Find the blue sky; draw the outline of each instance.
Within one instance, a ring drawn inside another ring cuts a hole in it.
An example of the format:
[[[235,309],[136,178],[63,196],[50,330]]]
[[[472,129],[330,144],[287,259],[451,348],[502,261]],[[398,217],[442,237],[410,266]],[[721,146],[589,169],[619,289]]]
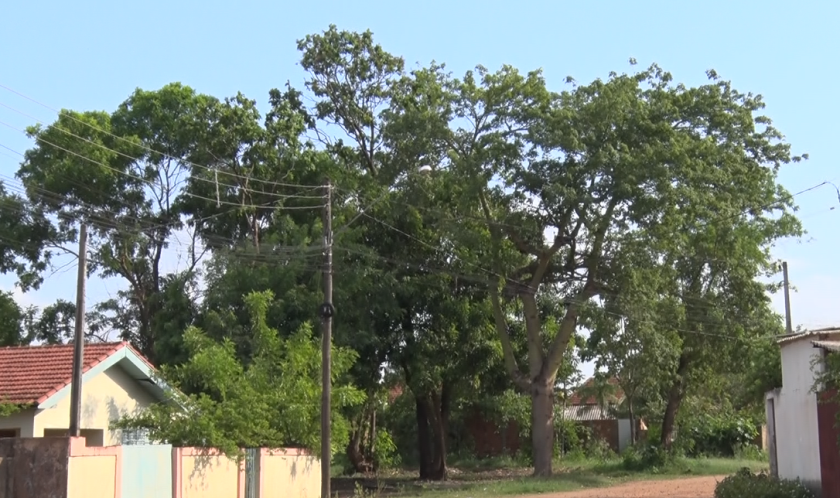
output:
[[[175,80],[221,98],[240,91],[264,105],[269,89],[285,85],[303,86],[295,40],[335,24],[341,29],[362,30],[370,28],[388,51],[404,56],[408,65],[438,60],[459,74],[479,63],[493,69],[508,63],[525,70],[542,68],[552,88],[563,89],[566,75],[583,83],[615,71],[629,70],[628,59],[633,56],[643,67],[655,61],[687,85],[705,83],[704,71],[711,67],[741,90],[763,94],[768,105],[766,112],[799,153],[809,152],[811,160],[782,171],[781,181],[792,193],[826,181],[840,182],[832,141],[838,136],[840,105],[834,94],[840,70],[835,62],[840,43],[836,22],[840,15],[840,3],[828,1],[782,2],[778,1],[633,1],[569,2],[558,0],[504,2],[465,0],[406,2],[369,0],[304,2],[148,0],[138,3],[86,0],[6,3],[0,18],[0,83],[54,108],[111,111],[136,88],[155,89]],[[792,285],[793,322],[808,327],[840,325],[840,271],[832,250],[840,242],[837,193],[829,185],[796,197],[808,234],[803,240],[785,240],[774,251],[789,262]],[[23,304],[48,304],[58,298],[74,299],[75,270],[54,276],[40,291],[19,297]],[[0,103],[48,123],[56,117],[49,109],[0,89]],[[119,282],[94,279],[89,283],[88,304],[104,299],[119,289]],[[0,125],[0,144],[21,152],[31,146],[27,138],[9,127]],[[0,105],[0,121],[21,129],[35,121]],[[20,158],[0,147],[0,178],[13,176]],[[0,276],[0,288],[13,289],[14,278]],[[167,263],[170,270],[179,264],[173,256]],[[773,299],[782,312],[781,296]]]

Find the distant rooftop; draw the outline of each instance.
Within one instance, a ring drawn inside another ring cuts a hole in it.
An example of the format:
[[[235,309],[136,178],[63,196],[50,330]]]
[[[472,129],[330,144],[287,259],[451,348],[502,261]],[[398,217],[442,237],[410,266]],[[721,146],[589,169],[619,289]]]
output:
[[[840,327],[830,327],[819,329],[810,330],[789,334],[779,335],[776,341],[779,344],[785,344],[806,338],[817,338],[818,340],[822,340],[832,338],[836,336],[840,337]],[[825,336],[824,338],[820,336]]]

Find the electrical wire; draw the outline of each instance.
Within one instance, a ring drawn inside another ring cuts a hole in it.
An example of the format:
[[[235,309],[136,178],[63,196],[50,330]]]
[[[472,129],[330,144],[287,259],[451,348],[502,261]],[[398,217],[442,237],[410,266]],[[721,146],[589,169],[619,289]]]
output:
[[[234,185],[203,177],[199,175],[194,175],[190,177],[213,185],[218,187],[220,186],[233,189],[237,189],[261,195],[275,196],[282,199],[323,199],[324,195],[305,195],[281,194],[272,192],[258,191],[239,185]],[[75,134],[55,124],[50,127],[75,138],[82,140],[102,149],[126,158],[134,162],[140,162],[142,159],[108,147],[84,137]],[[0,107],[4,107],[36,121],[41,124],[45,123],[30,115],[5,104],[0,101]],[[1,123],[6,126],[28,135],[24,130],[20,130],[6,123]],[[127,173],[111,168],[123,174]],[[42,139],[39,139],[45,143],[50,144]],[[216,168],[212,171],[217,172]]]
[[[152,153],[175,160],[194,167],[208,171],[215,174],[220,173],[229,177],[252,182],[256,182],[268,185],[306,189],[322,189],[324,185],[307,185],[295,184],[259,179],[255,179],[236,174],[228,171],[223,171],[180,158],[155,150],[143,144],[139,144],[100,128],[77,118],[66,112],[67,117],[81,124],[104,134],[125,142],[129,143],[133,146],[138,146]],[[62,112],[20,92],[0,83],[0,88],[4,89],[27,100],[50,110],[58,115],[62,115]]]

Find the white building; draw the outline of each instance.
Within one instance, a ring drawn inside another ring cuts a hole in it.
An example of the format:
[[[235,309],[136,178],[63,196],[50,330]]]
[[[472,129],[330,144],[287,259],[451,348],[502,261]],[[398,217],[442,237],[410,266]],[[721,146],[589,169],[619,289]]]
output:
[[[820,438],[820,426],[825,427],[825,421],[820,424],[827,410],[820,408],[814,386],[816,377],[823,367],[823,358],[827,351],[840,350],[840,328],[830,328],[780,336],[778,343],[781,349],[782,377],[782,386],[766,394],[766,407],[771,471],[783,479],[798,479],[818,493],[822,490],[822,483],[825,470],[821,464],[821,441],[831,440],[832,452],[837,450],[834,436]],[[833,471],[840,473],[840,468]]]

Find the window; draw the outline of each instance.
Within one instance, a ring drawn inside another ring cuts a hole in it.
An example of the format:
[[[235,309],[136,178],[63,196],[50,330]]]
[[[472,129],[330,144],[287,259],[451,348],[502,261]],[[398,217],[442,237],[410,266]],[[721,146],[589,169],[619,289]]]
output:
[[[0,429],[0,438],[15,438],[19,437],[20,430],[19,428],[15,428],[13,429]]]
[[[147,445],[151,443],[148,430],[144,429],[128,429],[122,431],[121,438],[121,443],[124,445]]]

